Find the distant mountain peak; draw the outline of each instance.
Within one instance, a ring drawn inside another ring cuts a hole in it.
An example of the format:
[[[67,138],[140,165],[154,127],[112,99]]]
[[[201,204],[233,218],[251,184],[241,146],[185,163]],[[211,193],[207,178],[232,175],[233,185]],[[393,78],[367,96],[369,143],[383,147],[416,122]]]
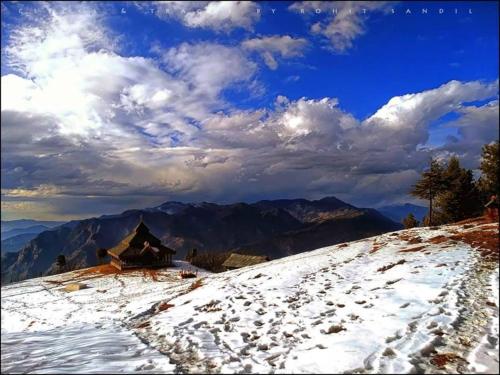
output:
[[[394,204],[381,207],[376,209],[384,215],[397,222],[401,223],[404,218],[410,213],[414,215],[417,220],[422,221],[424,217],[428,212],[428,208],[409,203],[404,203],[400,204]]]
[[[356,207],[330,196],[318,200],[296,199],[265,200],[254,203],[237,202],[230,204],[219,204],[207,202],[189,203],[169,201],[152,208],[127,210],[119,214],[111,215],[71,222],[49,231],[43,231],[20,249],[18,259],[8,266],[7,272],[21,278],[27,278],[51,271],[58,254],[64,254],[69,262],[79,267],[87,267],[97,264],[96,248],[112,248],[135,229],[142,218],[153,235],[161,240],[164,245],[176,250],[178,258],[183,258],[188,250],[195,248],[203,251],[225,252],[247,247],[264,255],[276,258],[347,240],[353,240],[398,229],[402,226],[395,223],[378,213]]]

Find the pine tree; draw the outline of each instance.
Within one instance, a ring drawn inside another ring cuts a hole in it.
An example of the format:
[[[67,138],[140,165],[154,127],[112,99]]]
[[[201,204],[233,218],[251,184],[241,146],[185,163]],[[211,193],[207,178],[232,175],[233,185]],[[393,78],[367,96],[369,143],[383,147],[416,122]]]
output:
[[[481,202],[478,191],[474,182],[473,175],[471,170],[464,169],[459,166],[458,159],[451,159],[445,174],[445,180],[446,190],[439,194],[436,200],[436,205],[439,209],[439,214],[443,223],[454,222],[479,215],[480,211]]]
[[[197,248],[193,248],[187,252],[185,260],[189,262],[191,262],[197,255]]]
[[[98,259],[99,264],[102,264],[104,259],[107,255],[107,250],[104,248],[97,248],[96,253],[96,255]]]
[[[433,201],[439,193],[444,190],[443,167],[437,160],[431,158],[429,169],[423,172],[420,180],[416,183],[411,192],[412,195],[422,199],[429,200],[429,212],[428,217],[429,225],[433,225]]]
[[[446,168],[443,172],[443,183],[445,187],[445,189],[449,189],[453,184],[456,179],[460,177],[461,173],[463,172],[463,168],[461,168],[459,158],[455,156],[452,156],[448,162]]]
[[[57,256],[56,260],[56,264],[61,272],[62,272],[62,270],[66,264],[66,259],[64,255],[62,254],[61,254]]]
[[[406,218],[404,218],[402,223],[406,229],[414,228],[419,226],[419,221],[417,220],[416,219],[412,213],[409,213]]]
[[[499,154],[499,141],[497,140],[496,142],[484,145],[482,149],[482,155],[480,169],[482,173],[479,184],[479,187],[485,199],[489,199],[491,195],[498,195],[500,192],[500,177]]]

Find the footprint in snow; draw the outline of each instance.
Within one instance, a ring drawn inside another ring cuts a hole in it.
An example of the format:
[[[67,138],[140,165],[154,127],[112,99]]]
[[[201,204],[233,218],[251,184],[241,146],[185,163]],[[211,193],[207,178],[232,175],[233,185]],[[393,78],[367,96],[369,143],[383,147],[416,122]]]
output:
[[[189,319],[183,322],[179,323],[179,326],[183,326],[188,324],[194,321],[194,319],[193,318],[189,318]]]
[[[408,326],[409,331],[413,333],[414,332],[416,331],[418,325],[418,321],[413,321],[409,323]]]
[[[437,327],[438,325],[438,323],[434,321],[432,321],[427,327],[428,329],[432,329]]]
[[[279,332],[278,328],[274,326],[275,327],[271,327],[267,332],[267,334],[272,335],[277,334]]]
[[[266,311],[262,308],[258,308],[260,309],[256,310],[256,313],[260,315],[265,315],[266,313]]]
[[[392,348],[388,347],[383,351],[382,356],[389,357],[396,357],[396,353]]]
[[[402,338],[402,336],[399,332],[397,333],[393,336],[391,336],[387,337],[385,341],[386,343],[390,343],[396,340],[398,340]]]

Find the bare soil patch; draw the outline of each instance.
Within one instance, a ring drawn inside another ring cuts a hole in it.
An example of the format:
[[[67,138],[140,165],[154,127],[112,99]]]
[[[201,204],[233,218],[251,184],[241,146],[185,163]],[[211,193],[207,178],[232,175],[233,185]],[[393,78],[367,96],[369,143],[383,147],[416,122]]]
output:
[[[495,260],[499,260],[499,243],[498,234],[496,231],[479,229],[480,230],[471,231],[453,235],[449,238],[466,243],[480,252],[483,257],[488,258]]]
[[[414,247],[401,250],[398,251],[401,253],[416,252],[421,251],[421,250],[426,248],[426,246],[418,246]]]
[[[432,357],[431,362],[431,363],[440,368],[444,368],[448,363],[458,360],[462,359],[461,357],[454,353],[443,353],[441,354],[437,354]]]
[[[449,240],[449,238],[443,235],[439,235],[431,238],[427,241],[434,244],[439,244],[445,242]],[[457,232],[456,232],[454,233],[459,233]]]
[[[402,259],[395,263],[391,263],[378,269],[377,268],[377,272],[384,272],[396,266],[397,265],[404,264],[406,261],[403,259]]]

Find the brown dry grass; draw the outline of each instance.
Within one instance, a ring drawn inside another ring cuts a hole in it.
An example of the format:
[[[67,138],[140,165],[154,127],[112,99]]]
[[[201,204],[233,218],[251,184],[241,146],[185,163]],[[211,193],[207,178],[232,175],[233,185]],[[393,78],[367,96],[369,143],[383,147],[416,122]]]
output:
[[[403,233],[398,236],[398,239],[408,242],[410,244],[415,244],[422,243],[422,241],[421,237],[412,235],[412,234],[407,233]]]
[[[374,253],[380,249],[385,245],[387,244],[385,243],[378,243],[375,241],[374,240],[373,245],[372,249],[368,252],[371,253],[369,254]]]
[[[404,253],[413,252],[421,251],[423,249],[427,247],[425,246],[416,246],[418,247],[409,248],[401,250],[399,250],[400,253]]]
[[[480,217],[472,218],[449,224],[447,225],[452,225],[471,224],[478,224],[476,225],[486,224],[490,222],[491,222],[487,217],[483,216]]]
[[[417,236],[417,237],[410,238],[408,241],[409,244],[415,244],[422,243],[422,239],[421,238]]]
[[[89,268],[79,271],[76,277],[95,275],[98,277],[105,275],[125,275],[133,273],[142,272],[144,278],[149,278],[158,283],[159,269],[147,268],[136,268],[121,270],[115,267],[110,264],[101,265]]]
[[[198,279],[192,283],[189,288],[190,290],[191,291],[192,291],[202,286],[203,284],[202,279]]]
[[[407,241],[413,237],[409,234],[407,233],[403,233],[398,236],[398,237],[400,240]]]
[[[136,328],[145,328],[150,326],[150,322],[148,321],[146,321],[136,326]]]
[[[479,251],[482,256],[486,258],[490,258],[495,260],[499,260],[499,245],[498,232],[493,230],[486,230],[481,229],[453,235],[450,238],[454,240],[460,241],[468,244],[472,247]]]
[[[158,282],[158,270],[156,269],[142,269],[144,278],[151,278],[153,281]]]
[[[162,302],[158,307],[158,311],[163,311],[168,309],[172,307],[174,307],[174,305],[173,304],[169,304],[165,302]]]
[[[92,267],[82,270],[78,272],[78,276],[95,275],[95,274],[102,275],[112,275],[128,273],[136,270],[130,269],[132,270],[120,270],[113,266],[109,264],[105,264],[93,267]]]
[[[439,244],[445,242],[449,240],[449,238],[443,235],[439,235],[431,238],[427,241],[434,244]],[[457,233],[456,231],[455,233]]]
[[[389,264],[378,269],[376,270],[379,272],[384,272],[392,268],[397,265],[404,264],[406,260],[402,259],[398,261],[399,262]]]
[[[443,354],[438,354],[434,355],[431,359],[431,363],[440,368],[444,368],[448,363],[455,361],[458,359],[462,359],[461,357],[454,353],[441,353]]]

